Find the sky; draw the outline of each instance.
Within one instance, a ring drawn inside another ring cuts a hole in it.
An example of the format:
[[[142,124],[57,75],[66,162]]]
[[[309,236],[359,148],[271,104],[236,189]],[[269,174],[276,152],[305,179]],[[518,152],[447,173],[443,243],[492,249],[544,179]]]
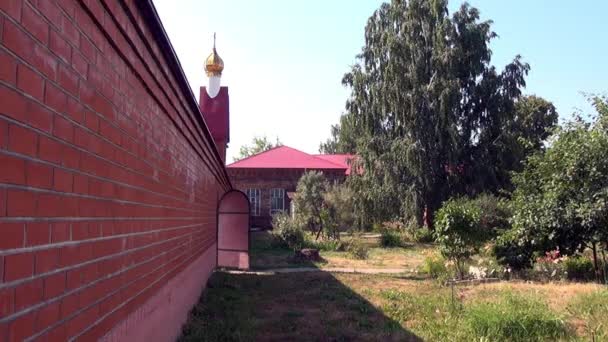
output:
[[[310,153],[318,153],[319,143],[329,137],[331,124],[337,124],[350,91],[341,85],[342,77],[356,61],[356,57],[364,43],[364,30],[367,19],[383,1],[371,0],[153,0],[195,96],[199,97],[199,87],[207,84],[203,63],[213,47],[213,32],[217,33],[217,50],[225,64],[221,85],[229,86],[230,104],[230,141],[227,160],[231,161],[242,145],[250,143],[254,136],[268,136],[272,141],[278,137],[283,144]],[[608,11],[608,0],[566,0],[469,0],[470,4],[480,10],[482,20],[493,20],[492,28],[500,36],[491,43],[493,54],[492,63],[501,69],[518,54],[532,66],[524,93],[538,95],[554,103],[562,120],[570,118],[576,110],[592,111],[582,93],[608,93],[608,20],[604,17]],[[456,10],[463,1],[450,0],[450,12]]]

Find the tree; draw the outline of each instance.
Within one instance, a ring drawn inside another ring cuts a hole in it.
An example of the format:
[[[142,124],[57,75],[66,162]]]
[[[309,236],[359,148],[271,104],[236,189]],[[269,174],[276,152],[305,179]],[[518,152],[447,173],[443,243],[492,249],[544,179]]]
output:
[[[530,67],[518,56],[500,72],[490,63],[492,53],[488,44],[496,35],[491,29],[491,21],[479,22],[479,11],[465,4],[450,17],[447,8],[447,0],[410,0],[383,4],[368,20],[365,33],[365,44],[356,64],[343,78],[343,84],[352,90],[339,126],[332,128],[332,139],[323,149],[337,151],[346,145],[358,154],[357,164],[364,172],[348,182],[357,192],[357,206],[365,212],[365,221],[415,218],[421,225],[423,213],[429,212],[429,219],[443,201],[452,196],[462,194],[474,195],[485,191],[494,193],[510,184],[509,171],[520,167],[521,156],[529,151],[521,148],[520,138],[534,142],[531,146],[541,147],[545,129],[554,124],[555,109],[546,101],[534,106],[526,105],[533,99],[520,96]],[[538,125],[537,129],[530,129],[528,121]]]
[[[473,255],[477,253],[489,231],[482,229],[480,223],[480,213],[479,209],[466,199],[452,199],[447,202],[439,209],[435,226],[435,240],[439,245],[439,249],[442,255],[449,260],[453,261],[459,276],[462,280],[465,270],[465,262]]]
[[[318,171],[308,171],[299,180],[296,188],[295,201],[295,207],[296,213],[305,223],[311,231],[317,231],[316,239],[318,239],[323,229],[323,210],[324,196],[329,186],[328,182],[322,172]]]
[[[596,97],[592,100],[599,114],[591,124],[579,118],[557,130],[551,141],[550,147],[543,153],[536,153],[528,159],[522,172],[516,173],[513,178],[516,188],[513,194],[513,231],[509,233],[512,238],[512,245],[524,246],[538,252],[543,252],[559,249],[561,255],[571,255],[579,252],[588,247],[593,249],[595,268],[598,273],[597,257],[596,253],[598,243],[608,247],[608,160],[606,156],[608,149],[608,131],[604,125],[608,117],[607,103],[606,98]]]
[[[252,140],[251,145],[245,145],[241,146],[239,152],[239,156],[234,158],[235,161],[266,151],[279,146],[283,145],[277,137],[275,143],[273,143],[265,136],[261,137],[255,136]]]

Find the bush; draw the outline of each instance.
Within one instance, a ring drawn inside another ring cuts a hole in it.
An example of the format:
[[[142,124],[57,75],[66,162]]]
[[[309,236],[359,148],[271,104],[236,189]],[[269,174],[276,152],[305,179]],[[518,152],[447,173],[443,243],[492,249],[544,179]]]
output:
[[[422,272],[428,275],[432,278],[437,279],[444,280],[448,278],[448,269],[446,266],[446,260],[438,253],[428,253],[425,257],[422,264],[421,269]]]
[[[387,229],[383,229],[381,232],[380,243],[381,246],[387,248],[399,247],[403,246],[402,238],[400,234],[398,232]]]
[[[367,259],[369,250],[368,246],[361,242],[357,240],[351,240],[348,244],[346,248],[347,252],[355,259]]]
[[[305,244],[308,248],[312,248],[317,249],[321,251],[341,251],[345,250],[346,243],[340,240],[332,239],[323,239],[319,240],[307,240]]]
[[[569,257],[564,260],[564,268],[566,273],[569,280],[576,280],[589,281],[594,279],[594,269],[592,261],[586,257],[582,256],[576,256],[574,257]]]
[[[560,340],[568,336],[569,332],[567,324],[548,307],[544,302],[531,298],[513,295],[508,293],[500,298],[497,302],[491,302],[477,303],[468,308],[465,314],[465,319],[475,335],[489,341],[535,341]]]
[[[412,236],[414,241],[420,243],[431,243],[435,241],[434,234],[432,230],[425,226],[426,227],[421,227],[414,230]]]
[[[533,249],[529,243],[520,238],[516,230],[508,230],[498,237],[493,247],[493,253],[499,264],[507,266],[516,271],[526,269],[532,266]]]
[[[537,259],[532,268],[532,272],[529,273],[529,277],[536,280],[545,281],[553,281],[562,280],[566,279],[567,275],[565,267],[563,262],[564,258],[560,256],[559,251],[554,251],[548,252],[544,256],[537,258]]]
[[[458,275],[462,278],[465,272],[464,264],[468,258],[477,253],[486,237],[486,233],[479,227],[479,210],[473,206],[465,199],[451,199],[442,206],[437,213],[437,218],[435,224],[435,239],[439,246],[439,250],[444,257],[454,262]]]
[[[273,229],[272,234],[277,244],[290,248],[294,250],[300,249],[303,247],[305,240],[305,236],[303,230],[303,224],[297,219],[292,219],[286,212],[273,215],[272,222]]]
[[[509,220],[511,216],[511,211],[509,203],[506,199],[498,197],[494,195],[484,193],[471,200],[470,204],[478,209],[480,214],[479,221],[480,228],[486,233],[486,237],[489,238],[494,237],[507,230],[510,228]]]

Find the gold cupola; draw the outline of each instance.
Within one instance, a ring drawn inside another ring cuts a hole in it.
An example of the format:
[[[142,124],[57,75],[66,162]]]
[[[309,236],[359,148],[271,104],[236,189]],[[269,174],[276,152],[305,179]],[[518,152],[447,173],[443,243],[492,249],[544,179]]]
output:
[[[205,70],[208,77],[220,77],[224,68],[224,62],[218,54],[216,50],[215,43],[216,38],[214,32],[214,41],[212,53],[208,56],[205,62]]]

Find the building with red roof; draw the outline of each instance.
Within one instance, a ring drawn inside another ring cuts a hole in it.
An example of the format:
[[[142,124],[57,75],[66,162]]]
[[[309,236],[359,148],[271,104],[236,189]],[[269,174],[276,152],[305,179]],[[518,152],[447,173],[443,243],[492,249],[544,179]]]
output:
[[[351,170],[349,160],[353,157],[347,154],[325,155],[312,155],[287,146],[280,146],[240,160],[226,166],[228,174],[234,187],[246,193],[250,199],[251,221],[253,226],[268,228],[271,226],[272,215],[279,212],[289,212],[291,208],[291,198],[296,189],[299,178],[307,171],[314,170],[323,172],[330,181],[342,183]]]

